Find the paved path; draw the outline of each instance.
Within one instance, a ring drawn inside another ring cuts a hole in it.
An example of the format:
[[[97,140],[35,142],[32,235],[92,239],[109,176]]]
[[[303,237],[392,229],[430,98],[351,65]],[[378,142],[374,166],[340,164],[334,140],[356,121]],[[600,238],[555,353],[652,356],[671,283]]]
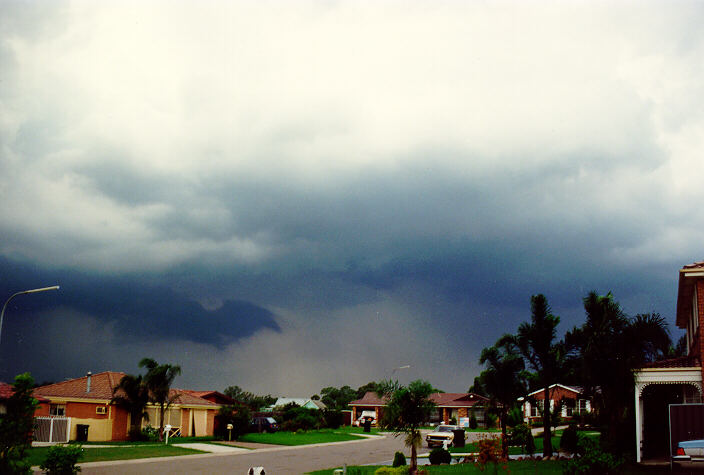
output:
[[[185,456],[106,462],[93,462],[81,464],[83,475],[102,474],[170,474],[221,474],[226,473],[245,474],[250,466],[263,466],[268,474],[281,475],[289,474],[294,475],[316,470],[338,467],[344,464],[359,465],[392,461],[395,451],[409,452],[404,448],[402,439],[391,436],[354,441],[291,447],[266,448],[235,453],[214,453]]]
[[[185,448],[199,450],[204,452],[215,453],[227,453],[231,454],[236,453],[249,452],[250,450],[245,448],[241,448],[225,445],[218,444],[198,443],[181,443],[177,444],[170,444],[176,447],[180,447]]]

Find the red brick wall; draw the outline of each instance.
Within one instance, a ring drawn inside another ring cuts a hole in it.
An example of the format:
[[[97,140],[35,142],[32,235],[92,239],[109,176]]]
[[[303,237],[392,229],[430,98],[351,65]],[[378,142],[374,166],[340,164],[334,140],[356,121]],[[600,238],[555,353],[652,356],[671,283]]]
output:
[[[35,410],[34,416],[36,417],[45,416],[49,416],[50,405],[49,401],[45,403],[41,403]]]
[[[73,417],[83,419],[107,419],[109,414],[96,414],[96,408],[97,406],[107,407],[103,404],[76,402],[68,402],[66,405],[66,417]]]

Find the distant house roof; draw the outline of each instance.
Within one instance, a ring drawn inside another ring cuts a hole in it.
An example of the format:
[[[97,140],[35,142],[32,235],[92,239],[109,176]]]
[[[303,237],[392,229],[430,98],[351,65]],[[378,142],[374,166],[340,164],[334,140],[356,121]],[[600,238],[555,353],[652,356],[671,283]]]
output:
[[[183,390],[180,391],[186,392],[192,395],[215,403],[221,405],[233,405],[239,402],[224,394],[217,391],[205,391]]]
[[[327,407],[322,401],[318,400],[314,400],[310,398],[299,398],[279,397],[272,407],[285,406],[285,405],[293,403],[301,407],[315,408],[320,409],[326,409]]]
[[[125,374],[121,372],[111,372],[107,371],[91,375],[90,391],[87,391],[87,376],[39,387],[34,390],[35,397],[38,396],[66,398],[95,399],[100,400],[110,400],[113,395],[113,389]]]
[[[478,404],[482,405],[488,402],[488,398],[474,393],[433,393],[428,397],[439,407],[453,408],[456,407],[471,407]],[[369,391],[362,398],[349,403],[350,406],[385,406],[389,398],[380,398],[375,392]]]
[[[7,383],[1,382],[0,383],[0,400],[2,400],[9,399],[14,393],[14,389],[12,385]]]
[[[704,277],[704,261],[700,261],[685,266],[680,270],[678,288],[678,292],[676,310],[676,325],[680,328],[686,328],[689,317],[691,313],[695,279],[692,277]]]
[[[214,408],[220,407],[221,404],[205,399],[194,394],[195,391],[176,389],[170,389],[170,397],[172,397],[174,403],[189,406],[195,405],[202,406],[211,406]]]
[[[576,386],[569,386],[557,383],[556,383],[549,386],[549,389],[553,389],[557,387],[561,388],[567,391],[572,392],[576,394],[583,394],[583,388]],[[526,397],[534,396],[534,395],[539,394],[544,392],[544,387],[528,394]],[[517,401],[524,401],[525,397],[520,397]]]

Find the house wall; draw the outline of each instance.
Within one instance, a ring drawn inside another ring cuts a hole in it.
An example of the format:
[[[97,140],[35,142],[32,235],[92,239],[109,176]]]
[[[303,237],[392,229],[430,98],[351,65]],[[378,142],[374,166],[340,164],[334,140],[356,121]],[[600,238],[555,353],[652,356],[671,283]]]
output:
[[[184,437],[191,436],[191,423],[190,425],[191,417],[191,409],[183,408],[181,412],[181,435]]]
[[[567,390],[559,386],[554,387],[550,389],[550,397],[551,401],[559,401],[564,398],[565,399],[579,399],[579,394],[572,391]],[[542,391],[532,396],[535,400],[541,400],[545,399],[544,389]],[[551,402],[551,407],[555,404]]]

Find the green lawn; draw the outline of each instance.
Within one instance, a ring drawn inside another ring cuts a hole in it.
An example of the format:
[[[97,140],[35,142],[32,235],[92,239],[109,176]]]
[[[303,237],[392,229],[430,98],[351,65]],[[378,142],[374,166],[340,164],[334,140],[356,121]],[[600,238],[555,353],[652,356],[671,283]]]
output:
[[[350,431],[344,431],[329,429],[322,429],[317,431],[289,432],[282,431],[273,433],[252,433],[246,434],[238,438],[238,441],[291,446],[356,440],[360,437],[350,434]]]
[[[171,456],[190,455],[204,452],[196,450],[183,448],[162,444],[144,444],[132,446],[118,445],[107,448],[83,448],[83,455],[78,463],[87,462],[117,460]],[[33,466],[37,466],[41,464],[46,457],[49,447],[34,447],[30,449],[30,461]]]

